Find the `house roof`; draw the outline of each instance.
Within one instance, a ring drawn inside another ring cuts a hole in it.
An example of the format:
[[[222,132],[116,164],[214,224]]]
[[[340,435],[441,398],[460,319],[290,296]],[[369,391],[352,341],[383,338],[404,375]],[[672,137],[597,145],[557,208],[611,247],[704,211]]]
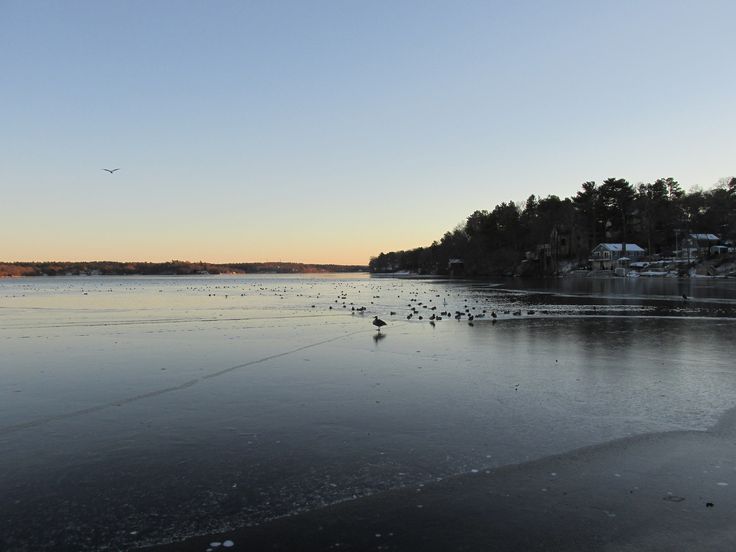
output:
[[[720,239],[716,235],[709,233],[696,233],[692,234],[689,234],[689,238],[700,241],[717,241]]]
[[[601,243],[595,248],[602,247],[610,251],[622,251],[623,247],[623,243]],[[627,243],[626,248],[627,252],[636,251],[643,251],[645,250],[636,244],[631,243]]]

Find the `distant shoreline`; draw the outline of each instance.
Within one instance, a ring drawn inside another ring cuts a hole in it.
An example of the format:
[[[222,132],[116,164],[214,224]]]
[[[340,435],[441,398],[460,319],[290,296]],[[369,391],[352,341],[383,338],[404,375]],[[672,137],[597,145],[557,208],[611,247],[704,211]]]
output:
[[[363,265],[314,264],[308,263],[278,262],[240,263],[214,263],[179,261],[175,260],[161,263],[144,262],[91,261],[87,262],[69,262],[61,261],[0,263],[0,277],[49,276],[119,276],[134,275],[181,276],[231,274],[307,274],[368,272],[368,267]]]

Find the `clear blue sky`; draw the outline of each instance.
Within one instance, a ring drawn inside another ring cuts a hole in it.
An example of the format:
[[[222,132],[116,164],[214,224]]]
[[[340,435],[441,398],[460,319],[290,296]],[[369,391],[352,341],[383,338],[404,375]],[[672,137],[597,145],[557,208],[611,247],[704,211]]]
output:
[[[362,262],[381,251],[427,245],[474,211],[531,195],[573,195],[583,181],[618,176],[636,183],[672,175],[685,186],[709,186],[736,170],[736,70],[736,1],[437,2],[433,1],[67,1],[0,0],[0,260],[70,259],[255,261]],[[120,167],[114,176],[99,170]]]

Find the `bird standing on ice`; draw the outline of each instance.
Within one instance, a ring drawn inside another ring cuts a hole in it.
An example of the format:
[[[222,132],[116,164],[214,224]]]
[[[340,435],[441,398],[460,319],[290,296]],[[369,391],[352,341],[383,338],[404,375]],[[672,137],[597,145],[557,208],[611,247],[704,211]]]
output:
[[[373,321],[372,322],[373,325],[377,327],[378,331],[379,333],[381,328],[381,327],[386,325],[386,322],[378,318],[378,316],[375,316]]]

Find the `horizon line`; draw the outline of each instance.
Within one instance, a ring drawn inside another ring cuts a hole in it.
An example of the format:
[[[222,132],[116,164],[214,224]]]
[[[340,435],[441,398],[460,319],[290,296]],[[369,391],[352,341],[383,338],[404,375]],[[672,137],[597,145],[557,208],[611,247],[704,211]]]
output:
[[[28,264],[51,263],[116,263],[120,264],[131,263],[146,263],[151,264],[180,263],[210,265],[268,264],[292,264],[322,266],[363,266],[368,267],[368,263],[346,263],[324,262],[286,261],[285,260],[271,261],[237,261],[217,262],[205,261],[201,260],[197,261],[184,260],[180,259],[173,259],[161,261],[141,260],[123,260],[125,261],[107,259],[99,260],[68,260],[49,259],[45,260],[22,260],[10,261],[0,260],[0,264]]]

